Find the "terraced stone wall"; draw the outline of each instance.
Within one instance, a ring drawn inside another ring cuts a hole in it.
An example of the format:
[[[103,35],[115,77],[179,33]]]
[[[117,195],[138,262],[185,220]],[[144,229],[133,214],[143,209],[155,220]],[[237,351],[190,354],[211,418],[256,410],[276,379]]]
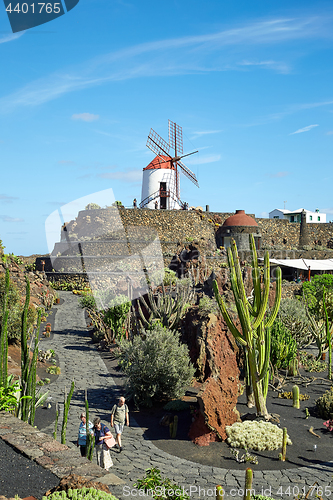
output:
[[[262,232],[262,245],[277,247],[282,247],[289,250],[294,249],[299,246],[300,227],[300,223],[291,223],[287,220],[281,219],[271,219],[255,218]],[[311,246],[320,245],[326,247],[327,243],[333,236],[333,223],[308,223],[307,225]]]

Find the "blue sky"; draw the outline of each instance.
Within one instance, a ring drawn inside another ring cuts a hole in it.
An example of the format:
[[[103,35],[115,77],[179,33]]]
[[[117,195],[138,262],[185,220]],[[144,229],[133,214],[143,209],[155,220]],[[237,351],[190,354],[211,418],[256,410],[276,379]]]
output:
[[[280,1],[178,0],[159,2],[148,0],[80,0],[79,4],[65,15],[49,23],[20,33],[12,34],[4,7],[0,6],[0,56],[1,60],[0,103],[0,236],[8,252],[24,255],[47,252],[44,220],[55,210],[76,199],[111,187],[116,199],[130,207],[135,196],[140,202],[142,170],[155,156],[145,145],[151,127],[167,141],[169,118],[183,127],[185,152],[200,151],[183,162],[198,176],[199,189],[183,176],[181,180],[181,199],[195,206],[208,204],[212,211],[228,212],[243,209],[260,217],[266,217],[273,208],[306,209],[327,211],[329,221],[333,216],[332,183],[333,121],[333,7],[331,2],[299,0]]]

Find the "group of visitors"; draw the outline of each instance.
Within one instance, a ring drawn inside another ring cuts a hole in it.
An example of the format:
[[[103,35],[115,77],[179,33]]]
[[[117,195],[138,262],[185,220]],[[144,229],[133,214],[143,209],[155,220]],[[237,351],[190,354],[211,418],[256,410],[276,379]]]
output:
[[[114,446],[117,448],[119,453],[123,450],[121,438],[125,423],[129,427],[129,412],[124,397],[120,397],[118,403],[114,405],[111,411],[110,425],[114,429],[116,437],[115,440],[110,430],[106,425],[102,423],[99,417],[94,418],[93,423],[88,422],[88,431],[94,437],[97,461],[98,465],[108,471],[113,464],[109,450]],[[86,414],[82,412],[80,416],[81,421],[78,434],[77,446],[80,447],[81,456],[86,457],[87,436]]]

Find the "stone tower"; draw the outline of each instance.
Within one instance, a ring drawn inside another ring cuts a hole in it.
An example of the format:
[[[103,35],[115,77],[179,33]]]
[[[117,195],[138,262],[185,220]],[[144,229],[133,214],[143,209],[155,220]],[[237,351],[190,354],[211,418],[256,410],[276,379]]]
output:
[[[300,234],[299,243],[299,247],[302,247],[306,245],[310,245],[310,240],[308,226],[306,220],[306,213],[304,209],[301,214]]]

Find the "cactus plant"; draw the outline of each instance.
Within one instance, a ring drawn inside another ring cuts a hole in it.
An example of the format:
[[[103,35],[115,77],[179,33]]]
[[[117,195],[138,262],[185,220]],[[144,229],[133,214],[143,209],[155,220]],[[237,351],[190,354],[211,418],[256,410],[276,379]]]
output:
[[[246,470],[245,481],[244,500],[251,500],[252,485],[253,479],[253,472],[251,468],[247,468]]]
[[[80,489],[68,489],[68,491],[57,491],[52,493],[48,496],[43,496],[42,500],[118,500],[111,493],[107,493],[103,491],[94,489],[95,488],[88,488],[84,487]]]
[[[216,499],[218,500],[223,499],[224,493],[223,487],[221,485],[217,485],[216,488]]]
[[[56,414],[55,425],[53,435],[53,439],[56,440],[57,436],[57,431],[59,415],[59,406],[57,402],[56,405]]]
[[[329,319],[326,304],[326,291],[324,287],[323,292],[323,307],[325,319],[326,345],[327,343],[328,348],[328,352],[329,356],[328,361],[328,379],[332,381],[332,335],[330,331]]]
[[[64,405],[63,420],[62,424],[61,437],[61,444],[66,444],[66,433],[68,417],[69,409],[71,400],[74,390],[75,385],[74,380],[73,380],[71,384],[71,388],[67,397],[66,396],[66,389],[65,387]]]
[[[286,460],[286,456],[287,438],[288,438],[287,433],[287,428],[285,427],[283,429],[282,448],[282,451],[280,455],[279,453],[279,460],[284,461]]]
[[[86,455],[89,460],[92,461],[95,442],[94,436],[92,435],[90,430],[89,427],[89,406],[87,394],[87,389],[85,389],[85,401],[86,421]]]
[[[185,311],[186,305],[191,302],[193,295],[193,287],[189,284],[186,289],[184,286],[181,290],[177,282],[176,287],[175,297],[167,293],[164,284],[162,283],[161,288],[162,292],[159,291],[156,299],[150,287],[148,291],[148,301],[145,300],[143,296],[140,296],[138,302],[137,300],[138,311],[140,318],[139,322],[142,330],[145,328],[150,328],[152,323],[158,321],[164,326],[170,329],[176,329],[181,318]],[[148,319],[144,316],[140,303],[141,301],[149,315]]]
[[[295,384],[292,388],[293,400],[293,407],[298,409],[300,408],[300,404],[299,387],[296,385]]]
[[[40,399],[36,402],[36,369],[38,357],[39,333],[41,318],[41,308],[38,312],[37,325],[35,333],[35,339],[32,357],[30,361],[30,350],[28,344],[27,319],[30,300],[30,282],[26,276],[26,297],[22,315],[21,340],[21,388],[20,401],[17,412],[19,418],[33,425],[34,421],[36,405],[42,404],[45,400],[48,393],[43,394]]]
[[[330,388],[330,389],[326,391],[323,395],[316,400],[316,404],[317,410],[320,416],[321,417],[325,419],[329,419],[331,414],[333,413],[333,387]]]
[[[253,235],[250,234],[250,244],[252,255],[252,275],[254,291],[253,301],[246,296],[236,244],[233,238],[227,251],[231,285],[241,326],[240,330],[237,329],[227,310],[225,303],[219,292],[217,282],[213,282],[215,296],[226,324],[238,343],[244,347],[251,377],[253,394],[258,415],[268,416],[266,401],[268,387],[271,333],[270,329],[277,315],[281,299],[281,289],[282,275],[280,267],[276,268],[276,287],[274,304],[267,319],[266,314],[268,303],[270,280],[269,252],[265,251],[264,264],[264,282],[262,287],[260,281],[260,274],[258,266],[257,254]]]
[[[9,269],[6,269],[5,282],[5,289],[3,299],[3,311],[1,327],[0,350],[0,386],[3,386],[6,390],[7,386],[8,374],[8,339],[7,330],[8,318],[9,312],[7,307],[8,305],[8,299],[9,283],[10,279],[9,274]]]
[[[173,439],[175,439],[177,434],[178,424],[178,417],[179,416],[175,415],[172,423],[170,423],[169,427],[170,433],[170,437]]]

